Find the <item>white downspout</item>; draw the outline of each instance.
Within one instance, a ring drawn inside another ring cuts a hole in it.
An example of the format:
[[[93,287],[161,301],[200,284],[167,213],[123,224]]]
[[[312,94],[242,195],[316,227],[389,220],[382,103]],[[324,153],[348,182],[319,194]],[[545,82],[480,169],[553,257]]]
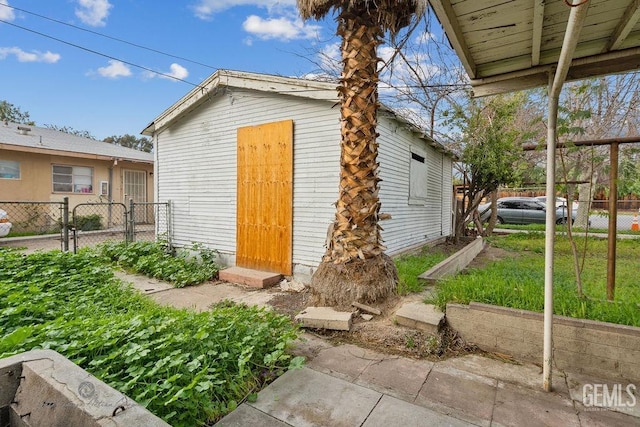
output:
[[[555,157],[557,130],[557,118],[559,99],[560,94],[568,73],[578,41],[581,30],[587,15],[588,7],[588,1],[580,0],[573,0],[570,14],[560,55],[555,73],[550,74],[548,123],[547,136],[547,158],[546,193],[548,204],[546,214],[545,237],[545,277],[544,310],[543,377],[543,387],[545,391],[552,391],[552,372],[553,350],[552,330],[553,324],[553,282],[554,260],[555,225],[555,182],[556,178]]]

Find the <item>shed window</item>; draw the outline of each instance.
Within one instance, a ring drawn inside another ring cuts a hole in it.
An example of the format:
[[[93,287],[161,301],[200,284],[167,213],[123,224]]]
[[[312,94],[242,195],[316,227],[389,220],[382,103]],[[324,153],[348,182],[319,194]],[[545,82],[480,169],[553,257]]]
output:
[[[424,205],[427,200],[427,173],[426,154],[416,150],[417,151],[411,150],[410,171],[410,179],[409,200],[409,204]]]
[[[0,160],[0,179],[20,179],[20,164],[18,161]]]
[[[89,167],[69,166],[53,165],[53,192],[84,193],[93,193],[93,168]]]

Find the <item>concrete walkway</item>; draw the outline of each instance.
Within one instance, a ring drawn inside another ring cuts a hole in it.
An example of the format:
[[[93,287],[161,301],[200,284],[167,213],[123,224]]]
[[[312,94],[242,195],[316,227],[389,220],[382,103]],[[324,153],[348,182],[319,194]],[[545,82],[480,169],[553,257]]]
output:
[[[513,364],[475,354],[434,362],[387,355],[348,344],[333,346],[306,333],[294,353],[308,357],[306,367],[286,373],[260,392],[256,403],[245,403],[215,425],[223,427],[241,426],[296,427],[319,426],[407,427],[418,426],[622,426],[640,425],[640,401],[632,407],[618,408],[625,413],[583,406],[583,384],[603,384],[605,380],[555,373],[555,392],[547,393],[541,390],[541,372],[537,366],[526,364]]]
[[[287,372],[261,391],[256,402],[243,404],[215,425],[223,427],[244,426],[284,427],[339,426],[385,427],[438,426],[623,426],[640,425],[640,396],[631,404],[625,390],[618,398],[616,407],[586,407],[583,402],[603,403],[602,385],[607,384],[608,390],[626,388],[628,383],[559,372],[554,372],[553,382],[555,390],[549,394],[541,390],[542,375],[540,367],[530,364],[517,364],[477,354],[471,354],[436,362],[389,355],[347,344],[335,346],[309,333],[304,333],[292,352],[307,359],[305,368]],[[177,289],[155,279],[118,273],[121,278],[161,304],[206,311],[211,304],[227,299],[254,305],[265,305],[278,292],[252,289],[236,285],[219,282]],[[596,385],[600,387],[600,395],[592,393]],[[640,394],[640,384],[635,384],[636,396]],[[584,384],[588,393],[583,396]]]

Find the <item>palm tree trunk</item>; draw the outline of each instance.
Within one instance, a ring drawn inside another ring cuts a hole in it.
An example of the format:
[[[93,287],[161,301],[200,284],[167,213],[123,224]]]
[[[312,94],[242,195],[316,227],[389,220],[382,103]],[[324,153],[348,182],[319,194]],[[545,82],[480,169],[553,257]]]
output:
[[[369,302],[384,298],[394,291],[397,281],[397,272],[393,263],[384,253],[378,220],[380,205],[378,194],[379,189],[376,132],[378,101],[378,64],[377,47],[381,42],[384,31],[361,2],[342,9],[338,19],[338,33],[342,38],[342,53],[343,69],[338,90],[341,101],[341,163],[339,197],[336,206],[336,216],[331,233],[331,241],[322,262],[314,275],[311,285],[315,302],[321,305],[345,306],[354,301]]]

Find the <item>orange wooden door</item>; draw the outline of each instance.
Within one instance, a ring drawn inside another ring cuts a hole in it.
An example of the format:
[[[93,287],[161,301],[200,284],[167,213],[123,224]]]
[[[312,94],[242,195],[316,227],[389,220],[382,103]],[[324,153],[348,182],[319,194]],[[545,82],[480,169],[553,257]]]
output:
[[[237,238],[236,265],[243,267],[279,273],[288,275],[292,274],[293,167],[293,120],[288,120],[247,127],[239,128],[237,134]]]

